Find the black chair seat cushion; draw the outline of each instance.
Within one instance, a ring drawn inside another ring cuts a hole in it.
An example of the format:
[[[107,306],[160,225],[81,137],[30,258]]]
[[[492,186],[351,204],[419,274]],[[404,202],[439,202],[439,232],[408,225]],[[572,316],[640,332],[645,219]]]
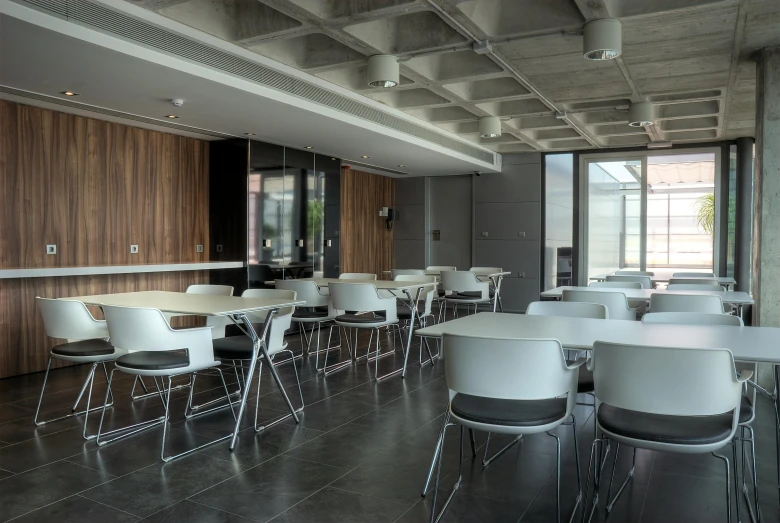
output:
[[[584,364],[579,367],[578,384],[578,393],[586,393],[594,391],[594,380],[592,371],[588,370],[586,366],[588,364]]]
[[[213,340],[213,346],[214,356],[219,359],[228,360],[237,359],[235,360],[251,359],[253,346],[252,341],[248,336],[242,334],[237,336],[232,336]]]
[[[114,353],[114,348],[111,343],[102,339],[91,339],[61,344],[56,346],[51,349],[51,353],[55,355],[75,357],[85,357],[110,355]]]
[[[481,293],[477,292],[472,293],[453,293],[445,296],[445,299],[450,300],[479,300],[483,299]]]
[[[407,306],[400,303],[397,307],[397,312],[396,312],[398,319],[407,320],[411,319],[411,309]],[[423,304],[418,303],[416,317],[424,313],[425,309]],[[384,318],[385,316],[385,311],[379,311],[375,314]]]
[[[116,364],[121,367],[139,370],[171,370],[179,368],[187,367],[190,363],[188,355],[182,351],[140,351],[123,355],[116,360]]]
[[[244,326],[242,322],[240,329],[238,325],[232,324],[225,325],[225,337],[237,337],[242,336],[248,338],[243,332]],[[264,329],[264,323],[251,323],[254,329],[258,336],[258,337],[262,336]]]
[[[452,297],[453,295],[461,297],[473,299],[477,299],[481,298],[482,294],[480,291],[462,291],[464,292],[459,292],[447,297]],[[495,291],[493,288],[489,288],[489,295],[492,299],[495,295]]]
[[[687,445],[705,445],[719,442],[728,438],[731,433],[733,415],[729,413],[710,416],[684,416],[653,414],[623,409],[602,403],[598,410],[598,422],[606,431],[625,437],[661,443]]]
[[[558,398],[539,400],[515,400],[487,398],[463,394],[456,394],[451,402],[451,409],[452,413],[463,419],[481,423],[505,426],[535,426],[544,425],[562,419],[566,414],[567,398]]]
[[[747,423],[753,416],[753,412],[754,408],[749,397],[743,395],[740,408],[739,423]]]
[[[292,316],[293,319],[314,319],[326,317],[328,316],[328,310],[308,309],[303,309],[297,308],[294,312]]]
[[[363,323],[366,324],[380,323],[386,320],[382,317],[376,317],[372,314],[369,313],[360,315],[347,313],[336,317],[335,319],[337,322],[359,324]]]

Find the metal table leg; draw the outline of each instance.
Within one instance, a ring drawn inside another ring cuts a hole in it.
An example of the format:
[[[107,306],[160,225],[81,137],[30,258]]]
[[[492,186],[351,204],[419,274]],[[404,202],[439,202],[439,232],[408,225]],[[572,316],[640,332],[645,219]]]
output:
[[[406,371],[414,329],[415,321],[417,314],[417,304],[423,288],[422,286],[418,288],[414,301],[409,291],[405,289],[404,292],[409,300],[410,312],[411,318],[410,316],[409,330],[406,349],[405,348],[404,362],[403,367],[380,377],[375,378],[379,381],[390,377],[400,373],[404,378]]]

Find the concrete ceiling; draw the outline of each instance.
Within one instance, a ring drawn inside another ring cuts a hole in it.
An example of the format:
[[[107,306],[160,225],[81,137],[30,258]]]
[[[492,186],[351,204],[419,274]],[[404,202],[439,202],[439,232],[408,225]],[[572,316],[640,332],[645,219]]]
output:
[[[609,147],[642,146],[652,141],[695,142],[728,139],[754,135],[755,69],[750,54],[763,47],[780,45],[780,0],[129,0],[127,1],[241,47],[346,88],[500,152],[550,151]],[[582,57],[582,26],[589,20],[617,17],[623,24],[623,55],[614,61],[589,62]],[[366,57],[380,53],[396,54],[401,60],[402,83],[394,89],[369,89],[365,81]],[[641,101],[656,102],[656,125],[638,129],[627,126],[627,104]],[[478,135],[478,117],[489,115],[502,117],[504,134],[499,139],[481,139]],[[468,49],[476,41],[488,40],[494,43],[494,52],[483,56]]]

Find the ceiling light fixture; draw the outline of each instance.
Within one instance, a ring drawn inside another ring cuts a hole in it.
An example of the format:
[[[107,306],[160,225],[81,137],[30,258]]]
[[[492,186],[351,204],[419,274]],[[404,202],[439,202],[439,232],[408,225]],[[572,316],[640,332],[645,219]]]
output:
[[[501,120],[495,116],[487,116],[485,117],[481,117],[479,121],[479,135],[483,138],[491,138],[500,137],[502,133],[501,126]]]
[[[406,166],[407,165],[399,164],[398,167],[401,168],[405,168]]]
[[[313,146],[308,145],[303,147],[306,149],[312,149]]]
[[[391,88],[399,85],[399,64],[397,58],[393,55],[375,55],[368,58],[367,77],[368,86],[376,88]]]
[[[371,157],[367,155],[363,155],[362,158],[364,159],[368,159]]]
[[[639,102],[637,103],[632,103],[629,108],[629,126],[636,127],[642,127],[649,126],[654,124],[654,108],[652,103],[648,102]]]
[[[66,90],[67,91],[62,91],[61,94],[71,97],[73,96],[77,96],[80,94],[75,92]]]
[[[167,115],[166,114],[166,118],[173,119],[177,119],[181,117],[171,114]]]
[[[333,161],[338,160],[334,157],[332,157],[331,160]]]
[[[622,52],[622,34],[621,21],[614,19],[602,19],[591,21],[584,26],[583,33],[583,55],[585,59],[592,60],[611,60],[620,56]]]

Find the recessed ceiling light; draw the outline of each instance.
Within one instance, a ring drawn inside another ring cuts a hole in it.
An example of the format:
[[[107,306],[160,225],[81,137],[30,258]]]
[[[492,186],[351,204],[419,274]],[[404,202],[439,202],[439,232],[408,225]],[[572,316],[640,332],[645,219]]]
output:
[[[397,86],[399,82],[399,64],[396,56],[390,55],[375,55],[368,58],[367,73],[367,82],[370,87],[389,88]]]
[[[629,116],[628,114],[629,121],[628,125],[634,127],[644,127],[653,125],[654,121],[654,108],[652,103],[648,102],[640,102],[636,103],[632,103],[629,108]]]
[[[363,155],[362,158],[364,159],[368,159],[371,157],[367,155]]]
[[[252,132],[245,132],[247,133],[243,133],[247,136],[256,136],[256,133]]]
[[[406,166],[407,165],[399,164],[398,167],[401,168],[405,168]]]
[[[488,116],[479,118],[479,135],[483,138],[491,138],[500,137],[502,132],[500,118],[495,116]]]
[[[312,146],[308,145],[303,148],[307,149],[312,149]]]
[[[62,91],[61,94],[71,97],[73,96],[77,96],[80,94],[75,92],[66,90],[67,91]]]
[[[585,59],[592,60],[611,60],[617,58],[622,54],[622,36],[621,21],[614,19],[601,19],[591,21],[584,26],[583,33],[583,55]]]
[[[177,119],[181,117],[171,114],[165,116],[168,118],[171,119]]]

